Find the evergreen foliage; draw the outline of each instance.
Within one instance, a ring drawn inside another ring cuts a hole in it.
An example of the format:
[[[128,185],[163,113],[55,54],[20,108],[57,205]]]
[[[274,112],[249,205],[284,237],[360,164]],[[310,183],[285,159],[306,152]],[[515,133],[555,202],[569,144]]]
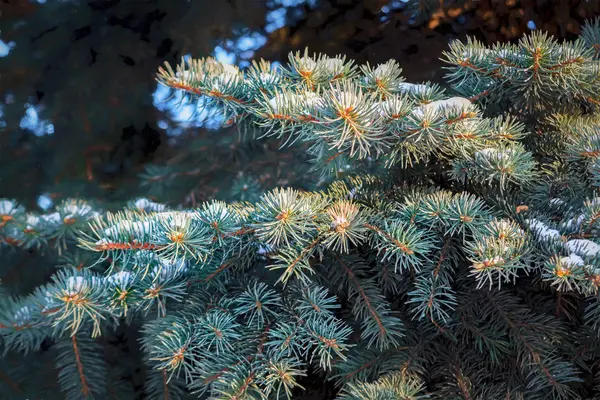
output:
[[[244,71],[206,57],[159,69],[158,82],[184,93],[225,126],[236,125],[243,137],[291,148],[308,156],[311,167],[306,189],[283,187],[255,194],[255,201],[207,201],[192,210],[135,198],[122,210],[112,213],[84,200],[67,200],[45,215],[29,212],[9,198],[0,202],[2,250],[6,260],[19,251],[52,258],[58,270],[46,271],[35,288],[3,283],[0,314],[2,398],[135,398],[126,381],[136,367],[110,340],[124,336],[141,350],[146,379],[142,387],[147,398],[276,399],[300,397],[305,390],[332,381],[338,399],[599,399],[600,264],[599,251],[600,113],[599,22],[593,22],[575,42],[561,43],[542,33],[532,33],[515,44],[487,47],[473,40],[452,43],[445,55],[451,87],[403,82],[400,66],[393,60],[380,65],[356,65],[349,59],[300,52],[290,54],[288,65],[279,68],[260,60]],[[149,186],[162,183],[165,170],[148,169],[143,178]],[[32,387],[38,376],[52,376],[63,392],[58,396],[51,384]],[[256,186],[240,183],[244,191]]]

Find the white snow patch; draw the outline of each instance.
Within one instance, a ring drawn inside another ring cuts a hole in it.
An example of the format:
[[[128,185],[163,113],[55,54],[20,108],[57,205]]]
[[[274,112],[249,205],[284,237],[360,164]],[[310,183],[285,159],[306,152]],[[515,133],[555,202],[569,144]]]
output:
[[[25,305],[15,312],[17,313],[14,314],[14,318],[18,323],[19,325],[23,325],[27,323],[31,320],[32,316],[32,310],[30,306]]]
[[[150,221],[139,221],[133,222],[129,220],[123,220],[117,224],[108,228],[104,230],[105,235],[110,238],[118,238],[120,233],[133,233],[139,237],[151,233],[152,229],[152,225]]]
[[[493,148],[487,148],[480,150],[475,153],[475,159],[484,159],[488,160],[493,159],[505,159],[509,158],[512,153],[512,150],[508,149],[504,151],[500,151],[499,149]]]
[[[563,264],[574,266],[582,266],[584,265],[584,261],[579,255],[572,253],[567,257],[562,257],[559,261]]]
[[[559,231],[554,229],[551,229],[546,225],[540,221],[534,219],[532,220],[526,220],[530,227],[536,234],[540,236],[540,238],[545,240],[552,239],[559,239],[561,235]]]
[[[564,223],[565,228],[570,229],[576,229],[585,221],[586,217],[586,215],[582,214],[578,216],[579,217],[569,219],[566,223]]]
[[[425,92],[428,88],[428,86],[423,84],[415,84],[404,82],[402,82],[398,84],[398,88],[401,92],[406,93],[418,93]]]
[[[64,217],[67,218],[72,218],[80,216],[83,216],[93,211],[91,206],[90,206],[86,204],[69,204],[64,207],[63,211],[64,211],[68,214]]]
[[[158,203],[152,201],[146,198],[141,198],[136,200],[134,204],[137,209],[142,210],[147,210],[160,212],[165,210],[166,209],[165,205]]]
[[[58,224],[59,222],[60,224],[62,220],[60,214],[57,212],[55,212],[50,214],[44,215],[42,217],[46,222]]]
[[[471,101],[465,98],[459,97],[453,97],[443,100],[438,100],[427,104],[421,107],[424,109],[429,109],[438,111],[442,111],[448,109],[452,110],[461,109],[466,109],[472,105]]]
[[[570,251],[579,255],[588,256],[596,256],[600,250],[600,246],[594,242],[586,239],[575,239],[569,240],[566,244],[566,246]]]
[[[28,214],[26,219],[27,229],[33,229],[36,227],[40,220],[40,217],[32,214]]]
[[[17,210],[16,209],[16,205],[13,201],[4,199],[6,200],[0,200],[0,215],[10,215],[14,214]]]
[[[224,71],[225,74],[228,74],[237,76],[239,73],[239,71],[237,67],[233,65],[229,64],[222,64]]]
[[[316,61],[309,57],[301,57],[299,61],[300,68],[301,68],[305,71],[312,71],[315,69],[317,64]]]
[[[330,71],[336,72],[342,69],[342,68],[344,64],[343,60],[338,58],[328,58],[324,60],[325,64]]]
[[[111,284],[122,288],[128,286],[128,285],[133,279],[133,278],[132,274],[126,271],[120,271],[118,272],[110,275],[105,279]]]
[[[86,288],[88,284],[84,277],[80,276],[75,276],[77,277],[69,277],[66,283],[67,291],[70,295],[81,292],[84,288]]]

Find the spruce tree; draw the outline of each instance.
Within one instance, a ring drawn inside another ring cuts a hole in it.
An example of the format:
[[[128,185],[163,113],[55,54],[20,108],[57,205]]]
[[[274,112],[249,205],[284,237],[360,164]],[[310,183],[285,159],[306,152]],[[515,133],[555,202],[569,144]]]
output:
[[[285,67],[258,60],[245,70],[207,58],[182,60],[181,65],[160,67],[156,79],[222,125],[235,127],[237,140],[294,150],[286,160],[287,174],[302,185],[281,184],[266,192],[246,177],[220,184],[234,188],[235,199],[205,201],[190,209],[138,197],[117,212],[83,199],[66,200],[44,215],[26,209],[11,199],[0,200],[0,232],[4,264],[24,259],[22,266],[40,278],[23,282],[5,279],[0,286],[1,396],[8,399],[44,398],[92,399],[135,398],[138,388],[132,377],[142,368],[144,398],[271,399],[299,398],[318,387],[332,387],[336,399],[592,399],[600,397],[599,357],[600,215],[600,112],[600,22],[589,23],[577,40],[563,43],[537,31],[514,43],[488,47],[474,40],[452,42],[442,57],[447,65],[446,87],[430,83],[406,83],[395,60],[378,65],[357,65],[346,57],[294,52]],[[193,179],[194,157],[184,157],[165,166],[148,168],[142,178],[150,193],[167,192],[182,179]]]

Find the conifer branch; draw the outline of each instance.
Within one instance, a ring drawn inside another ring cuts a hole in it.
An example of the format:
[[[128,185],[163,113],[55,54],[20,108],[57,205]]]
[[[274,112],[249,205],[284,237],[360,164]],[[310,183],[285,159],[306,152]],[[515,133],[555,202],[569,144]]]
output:
[[[142,190],[176,196],[180,190],[189,199],[173,207],[145,198],[132,199],[119,212],[105,212],[99,203],[74,199],[62,200],[43,213],[32,212],[11,199],[0,199],[0,244],[11,278],[0,284],[0,337],[5,360],[55,356],[58,382],[67,399],[104,398],[110,384],[102,353],[119,331],[140,339],[146,396],[173,400],[196,396],[236,399],[291,398],[316,378],[335,380],[339,399],[508,398],[588,398],[600,394],[589,375],[597,358],[600,326],[600,196],[599,65],[600,23],[586,25],[579,40],[564,43],[536,30],[515,43],[487,46],[473,39],[452,42],[444,57],[450,86],[406,83],[399,64],[393,60],[377,65],[358,65],[344,57],[296,52],[279,68],[262,59],[243,69],[208,58],[183,60],[179,65],[160,67],[156,79],[162,86],[198,102],[200,112],[249,134],[242,139],[219,132],[219,140],[245,172],[231,184],[236,200],[204,200],[216,192],[225,197],[230,183],[217,174],[223,161],[209,151],[215,136],[204,137],[165,164],[145,167]],[[31,253],[47,259],[51,278],[32,290],[20,291],[21,264],[11,261]],[[14,382],[0,371],[0,381],[17,394],[34,398],[20,379],[32,374],[18,370]],[[292,177],[310,169],[310,181],[301,186]],[[271,152],[286,147],[296,152],[273,159]]]

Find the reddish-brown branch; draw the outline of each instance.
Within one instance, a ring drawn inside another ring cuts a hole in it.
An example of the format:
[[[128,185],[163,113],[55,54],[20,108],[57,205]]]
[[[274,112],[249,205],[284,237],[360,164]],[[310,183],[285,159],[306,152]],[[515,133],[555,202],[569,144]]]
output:
[[[172,88],[186,91],[192,93],[196,95],[204,95],[221,99],[234,102],[238,104],[247,104],[248,102],[242,99],[237,98],[233,96],[225,94],[216,90],[212,90],[206,93],[201,91],[201,90],[192,86],[188,84],[182,83],[171,79],[161,82]]]
[[[137,250],[141,249],[146,250],[158,250],[164,247],[160,245],[148,243],[144,243],[133,240],[131,243],[123,242],[117,242],[99,243],[94,246],[95,250],[99,251],[118,250]]]
[[[380,234],[393,243],[404,253],[409,255],[413,255],[414,251],[409,248],[405,245],[394,238],[386,232],[379,228],[379,227],[366,223],[368,224],[364,224],[365,227]]]
[[[386,352],[382,353],[378,356],[361,365],[360,367],[350,372],[344,376],[344,380],[347,381],[351,379],[355,375],[368,368],[374,364],[380,359],[391,356],[390,354],[398,351],[402,351],[410,349],[410,347],[396,347],[398,348],[393,348]]]
[[[484,68],[475,65],[468,59],[461,61],[458,64],[459,66],[470,69],[475,71],[486,75],[490,75],[499,78],[506,78],[501,74],[499,73],[499,69],[497,68],[492,70],[488,70]]]
[[[7,375],[0,370],[0,379],[6,383],[9,386],[17,393],[22,393],[22,391],[16,382],[15,382]]]
[[[600,151],[598,150],[594,150],[592,151],[584,151],[579,154],[583,157],[594,158],[600,157]]]
[[[445,328],[440,325],[434,320],[430,312],[429,317],[429,318],[433,325],[437,328],[440,333],[444,333],[445,332]]]
[[[270,330],[270,325],[267,325],[262,333],[261,338],[261,339],[257,348],[257,354],[262,354],[264,349],[264,345],[266,341],[268,338],[268,334]]]
[[[231,396],[231,400],[239,400],[246,390],[250,384],[254,379],[254,377],[255,373],[253,372],[245,379],[244,383],[237,393],[232,397]]]
[[[78,371],[82,387],[81,388],[81,392],[86,398],[89,393],[89,388],[83,369],[83,365],[81,361],[76,335],[72,335],[72,342]]]
[[[533,54],[533,62],[534,62],[532,67],[533,73],[533,77],[535,78],[537,77],[540,66],[541,50],[540,48],[536,48]]]
[[[215,271],[210,274],[205,278],[204,277],[204,282],[207,282],[211,280],[217,275],[229,267],[233,263],[225,263],[220,266]]]
[[[480,93],[470,97],[469,100],[473,102],[478,100],[482,97],[486,96],[491,92],[488,90],[486,90]]]
[[[322,238],[318,236],[318,237],[313,240],[307,247],[303,249],[300,253],[290,264],[286,269],[285,273],[289,275],[295,268],[298,263],[304,258],[306,254],[312,250],[322,239]]]
[[[512,68],[516,68],[519,67],[515,64],[506,60],[506,59],[500,57],[496,57],[495,62],[503,66],[512,67]]]
[[[85,163],[86,167],[85,169],[86,171],[86,177],[88,181],[93,181],[94,178],[92,164],[91,159],[86,157]]]
[[[600,217],[600,213],[597,213],[592,216],[592,217],[584,234],[590,234],[591,230],[592,230],[593,226],[597,221]]]
[[[12,326],[8,326],[3,324],[0,324],[0,329],[5,329],[12,328],[16,331],[19,331],[31,328],[38,324],[30,324],[18,325],[14,323],[13,324]]]
[[[240,229],[235,231],[227,234],[222,235],[222,237],[231,237],[240,236],[249,233],[253,233],[255,230],[251,228],[242,228]]]
[[[445,259],[446,254],[450,241],[451,240],[446,240],[443,247],[435,269],[433,274],[436,279],[441,269],[442,264]],[[442,334],[446,330],[434,320],[430,312],[429,314],[429,319],[436,327]],[[431,310],[433,306],[434,296],[433,289],[433,285],[428,302],[428,309]]]
[[[519,329],[507,315],[504,311],[497,306],[495,301],[488,292],[487,296],[494,305],[509,327],[516,333],[519,338],[523,343],[527,349],[531,356],[533,361],[537,364],[544,373],[548,379],[549,383],[553,386],[557,386],[557,382],[552,374],[543,363],[539,355],[521,333]]]
[[[462,374],[460,373],[456,375],[458,386],[462,393],[465,399],[466,400],[471,400],[471,398],[469,390],[468,390],[466,382],[462,379]]]
[[[441,267],[442,264],[445,259],[446,255],[450,242],[450,240],[446,240],[444,244],[434,272],[434,278],[435,276],[436,278],[440,271]]]
[[[164,400],[170,400],[170,395],[168,387],[168,382],[166,369],[162,371],[163,379],[163,388]]]
[[[596,105],[600,105],[600,101],[596,100],[591,97],[586,97],[586,100]]]
[[[348,381],[353,376],[364,370],[368,368],[375,363],[378,359],[379,358],[375,358],[362,365],[357,369],[349,373],[344,376],[344,380]]]
[[[383,324],[380,317],[374,307],[372,306],[370,301],[364,290],[353,271],[342,261],[340,257],[336,255],[336,258],[338,262],[348,276],[350,281],[352,281],[360,295],[363,299],[367,308],[375,321],[382,336],[383,337],[387,335],[387,330]]]
[[[488,336],[474,326],[467,322],[467,321],[464,316],[462,314],[461,319],[462,323],[468,327],[469,331],[470,331],[475,335],[479,337],[484,341],[489,341],[489,340]]]
[[[341,151],[329,157],[325,160],[325,164],[329,164],[330,163],[345,152]]]
[[[472,118],[476,115],[474,113],[468,112],[462,112],[461,115],[455,118],[447,119],[444,123],[449,125],[460,121],[468,118]]]
[[[488,72],[485,68],[479,67],[478,67],[471,62],[470,59],[466,59],[458,62],[458,65],[465,68],[471,69],[477,72],[488,74]]]
[[[195,88],[190,85],[184,84],[173,80],[169,80],[164,82],[166,85],[172,88],[177,89],[183,90],[197,95],[203,95],[204,93],[199,89]]]
[[[406,361],[402,366],[400,369],[403,375],[407,374],[406,373],[406,372],[410,366],[411,362],[412,362],[412,358],[409,357]]]
[[[225,368],[215,374],[205,378],[203,382],[207,385],[216,380],[225,373],[229,371],[231,368]],[[261,339],[261,341],[257,349],[259,355],[262,351],[262,347],[268,336],[268,331],[270,330],[270,326],[266,326]],[[251,355],[246,357],[246,362],[251,362],[255,357]],[[235,363],[232,368],[234,368],[242,363],[244,361],[240,361]],[[253,373],[251,376],[255,375]]]
[[[549,70],[553,70],[561,68],[572,64],[584,62],[582,61],[586,60],[582,57],[580,56],[575,58],[567,60],[555,65],[548,68]]]
[[[90,156],[92,153],[99,152],[107,152],[112,150],[111,146],[105,145],[96,145],[87,147],[84,151],[86,176],[88,181],[92,181],[94,178],[92,164],[92,160]]]
[[[216,380],[220,377],[225,373],[231,370],[229,369],[231,368],[225,368],[220,371],[204,379],[203,383],[207,385],[209,384]],[[239,361],[233,365],[233,369],[234,368],[242,363],[242,361]],[[249,356],[245,359],[247,359],[247,361],[251,361],[253,358],[253,356]]]

